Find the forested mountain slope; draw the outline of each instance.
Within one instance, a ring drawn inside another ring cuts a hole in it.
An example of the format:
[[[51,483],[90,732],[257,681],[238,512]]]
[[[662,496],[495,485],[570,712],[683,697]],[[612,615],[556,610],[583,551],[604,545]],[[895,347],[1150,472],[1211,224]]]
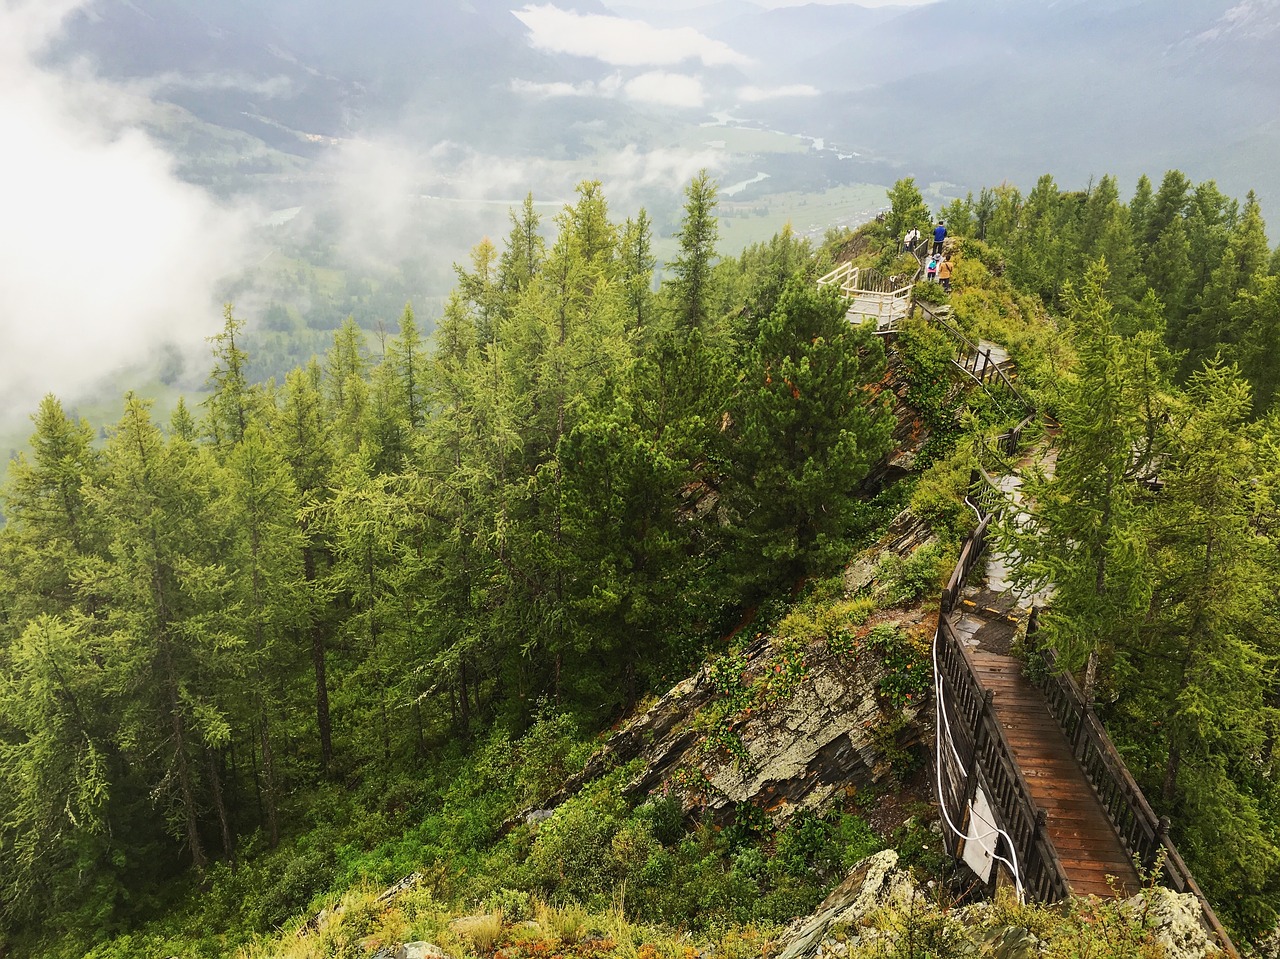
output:
[[[515,212],[503,246],[477,245],[429,345],[408,309],[377,349],[349,322],[326,355],[273,384],[247,381],[246,331],[230,307],[214,345],[209,401],[158,425],[134,395],[103,446],[51,396],[36,411],[32,455],[11,466],[0,545],[0,927],[15,950],[69,955],[224,954],[314,912],[350,886],[420,872],[441,912],[478,898],[516,917],[536,893],[563,908],[615,906],[619,917],[741,937],[751,955],[779,923],[808,911],[855,857],[887,841],[922,847],[922,830],[876,835],[849,802],[835,800],[783,829],[748,799],[737,803],[722,832],[697,826],[693,784],[673,775],[653,798],[623,796],[628,768],[614,770],[539,827],[500,835],[502,820],[549,797],[583,762],[593,734],[706,662],[719,698],[692,731],[721,762],[741,760],[735,722],[806,680],[806,649],[874,648],[896,679],[881,690],[885,754],[908,786],[918,756],[894,745],[891,717],[906,706],[913,644],[907,634],[876,632],[875,615],[932,597],[971,516],[961,502],[974,432],[999,426],[997,412],[950,386],[947,345],[925,326],[904,330],[890,377],[882,345],[813,282],[839,256],[900,273],[898,237],[932,220],[911,180],[894,187],[885,224],[832,235],[819,251],[789,233],[716,263],[715,185],[703,174],[690,184],[671,277],[655,293],[648,217],[613,222],[597,182],[546,224],[531,201]],[[1067,653],[1095,635],[1113,733],[1174,821],[1191,864],[1237,929],[1252,935],[1273,923],[1278,904],[1270,624],[1280,572],[1271,541],[1279,277],[1258,208],[1172,172],[1123,203],[1111,178],[1085,193],[1064,193],[1046,176],[1028,196],[1000,187],[943,211],[958,242],[952,308],[966,330],[1008,344],[1024,387],[1061,420],[1084,480],[1138,449],[1158,455],[1168,497],[1139,503],[1115,483],[1111,526],[1097,527],[1087,488],[1046,486],[1043,501],[1058,505],[1039,556],[1064,592],[1046,627]],[[937,537],[927,552],[888,558],[868,595],[832,577],[906,505]],[[877,493],[864,485],[904,421],[914,434],[916,474]],[[741,657],[758,632],[782,644],[775,681],[745,684]],[[1189,593],[1185,572],[1197,556],[1226,558]],[[373,954],[367,933],[350,933],[343,955]],[[1158,628],[1108,632],[1097,624],[1136,623],[1144,609]],[[1093,524],[1098,553],[1080,552],[1080,523]]]

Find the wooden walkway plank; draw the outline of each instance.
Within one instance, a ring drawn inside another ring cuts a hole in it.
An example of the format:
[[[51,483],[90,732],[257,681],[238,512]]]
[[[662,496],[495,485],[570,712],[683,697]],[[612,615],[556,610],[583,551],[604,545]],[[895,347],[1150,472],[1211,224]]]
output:
[[[1060,857],[1073,893],[1106,897],[1135,894],[1140,888],[1139,876],[1086,776],[1072,753],[1071,747],[1039,690],[1023,674],[1021,662],[1014,658],[978,648],[969,651],[982,685],[994,692],[993,711],[1037,806],[1045,812],[1048,835]]]

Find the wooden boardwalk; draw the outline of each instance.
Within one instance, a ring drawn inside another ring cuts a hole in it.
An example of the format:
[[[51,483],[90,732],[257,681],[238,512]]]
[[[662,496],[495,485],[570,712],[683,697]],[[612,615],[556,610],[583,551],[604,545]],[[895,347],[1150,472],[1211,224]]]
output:
[[[982,685],[995,693],[993,706],[996,718],[1031,790],[1036,806],[1046,812],[1046,826],[1050,839],[1059,856],[1073,894],[1104,897],[1135,895],[1140,887],[1139,878],[1104,809],[1072,753],[1071,747],[1040,691],[1023,676],[1020,660],[978,648],[969,650]]]
[[[1104,897],[1134,895],[1140,888],[1139,876],[1103,805],[1072,751],[1071,745],[1040,690],[1024,676],[1022,660],[1009,655],[1018,614],[1047,599],[1045,594],[1017,589],[1008,568],[1013,558],[992,550],[985,552],[985,575],[981,586],[966,588],[963,601],[948,617],[970,656],[980,685],[994,693],[993,714],[1032,793],[1034,804],[1046,813],[1046,828],[1074,894]],[[1021,514],[1024,507],[1017,473],[999,479],[1001,491]],[[1017,464],[1022,471],[1034,462],[1047,473],[1052,473],[1054,455],[1039,448]]]

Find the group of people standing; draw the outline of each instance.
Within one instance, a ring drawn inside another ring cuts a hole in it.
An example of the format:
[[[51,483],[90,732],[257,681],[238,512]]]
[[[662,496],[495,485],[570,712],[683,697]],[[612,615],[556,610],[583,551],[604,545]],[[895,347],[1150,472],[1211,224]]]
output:
[[[933,231],[933,242],[931,251],[925,264],[926,277],[929,282],[939,282],[946,292],[950,292],[953,266],[949,255],[943,255],[943,248],[947,233],[945,223],[940,220]],[[913,255],[922,237],[920,230],[914,227],[904,236],[904,251]]]

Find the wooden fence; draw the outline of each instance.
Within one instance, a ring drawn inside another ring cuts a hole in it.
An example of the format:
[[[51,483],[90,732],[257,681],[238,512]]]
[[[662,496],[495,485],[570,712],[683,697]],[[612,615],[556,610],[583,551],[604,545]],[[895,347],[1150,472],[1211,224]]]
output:
[[[956,328],[939,312],[923,302],[915,301],[912,309],[918,309],[926,320],[947,335],[955,347],[954,365],[985,390],[999,409],[1008,416],[1034,416],[1036,409],[1017,389],[1010,378],[997,362],[993,361],[990,350],[973,343],[965,334]]]

